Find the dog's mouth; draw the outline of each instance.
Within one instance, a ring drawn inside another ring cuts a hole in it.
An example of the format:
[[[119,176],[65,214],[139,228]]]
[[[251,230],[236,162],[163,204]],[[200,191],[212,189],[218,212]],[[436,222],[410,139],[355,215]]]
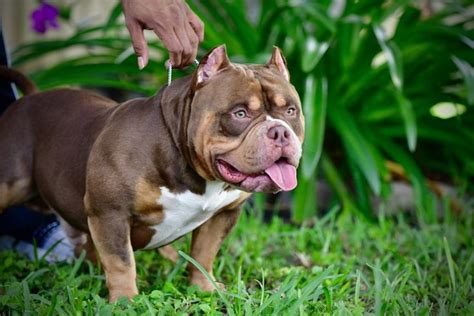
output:
[[[286,158],[281,157],[271,165],[262,169],[259,173],[248,174],[239,170],[226,160],[220,159],[216,160],[217,169],[221,177],[227,182],[235,185],[247,191],[262,192],[268,192],[289,191],[295,188],[297,184],[296,173],[296,167],[290,163]]]

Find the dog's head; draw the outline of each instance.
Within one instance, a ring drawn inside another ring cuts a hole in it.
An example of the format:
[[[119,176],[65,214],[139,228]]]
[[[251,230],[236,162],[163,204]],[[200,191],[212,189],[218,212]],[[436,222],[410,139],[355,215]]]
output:
[[[292,190],[296,185],[296,169],[300,161],[304,131],[304,121],[299,96],[290,82],[285,60],[278,48],[274,48],[270,61],[264,65],[248,65],[231,63],[226,54],[225,46],[218,46],[202,59],[193,77],[194,96],[190,108],[190,117],[187,128],[188,145],[191,149],[196,169],[200,175],[209,180],[220,179],[242,190],[249,191],[277,192],[281,190]]]

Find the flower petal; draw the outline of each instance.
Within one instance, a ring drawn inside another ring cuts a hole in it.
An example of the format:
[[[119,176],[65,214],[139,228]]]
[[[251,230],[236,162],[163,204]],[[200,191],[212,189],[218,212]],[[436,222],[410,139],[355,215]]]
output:
[[[41,9],[46,19],[51,20],[51,19],[55,19],[58,15],[59,14],[59,10],[55,7],[43,1]]]

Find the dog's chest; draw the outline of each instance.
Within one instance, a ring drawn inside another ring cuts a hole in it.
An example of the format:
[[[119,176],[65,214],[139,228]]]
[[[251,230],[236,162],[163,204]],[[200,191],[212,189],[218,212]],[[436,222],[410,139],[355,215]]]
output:
[[[144,248],[149,249],[159,247],[167,244],[193,230],[201,225],[213,216],[213,215],[224,207],[239,199],[243,192],[239,190],[225,190],[225,184],[221,182],[210,182],[206,184],[206,189],[203,195],[196,194],[189,191],[177,194],[171,192],[165,187],[160,188],[161,192],[161,196],[157,199],[157,203],[163,207],[163,221],[156,225],[151,226],[155,232],[150,241]]]

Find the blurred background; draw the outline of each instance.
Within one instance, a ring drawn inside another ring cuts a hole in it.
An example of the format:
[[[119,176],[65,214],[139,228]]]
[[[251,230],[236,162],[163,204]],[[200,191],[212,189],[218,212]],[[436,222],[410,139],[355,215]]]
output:
[[[325,0],[321,1],[287,0],[265,1],[233,0],[186,1],[205,24],[205,38],[198,56],[202,56],[210,49],[225,42],[232,62],[263,63],[269,59],[273,45],[279,46],[285,54],[293,83],[301,96],[306,122],[306,135],[297,189],[290,194],[272,196],[256,195],[252,206],[299,223],[333,209],[352,213],[370,220],[382,211],[387,214],[408,213],[428,222],[435,220],[447,212],[455,214],[472,207],[474,168],[474,7],[469,0],[437,1],[423,0],[413,1]],[[165,61],[168,55],[154,34],[147,34],[152,57],[148,66],[139,72],[118,1],[106,0],[49,0],[49,4],[59,9],[59,17],[54,21],[45,22],[44,28],[32,27],[31,13],[41,5],[41,1],[23,0],[1,0],[0,7],[3,29],[13,66],[25,72],[42,90],[62,86],[79,86],[98,90],[112,98],[121,101],[132,97],[154,95],[166,81]],[[174,78],[193,72],[192,67],[184,71],[174,71]]]

